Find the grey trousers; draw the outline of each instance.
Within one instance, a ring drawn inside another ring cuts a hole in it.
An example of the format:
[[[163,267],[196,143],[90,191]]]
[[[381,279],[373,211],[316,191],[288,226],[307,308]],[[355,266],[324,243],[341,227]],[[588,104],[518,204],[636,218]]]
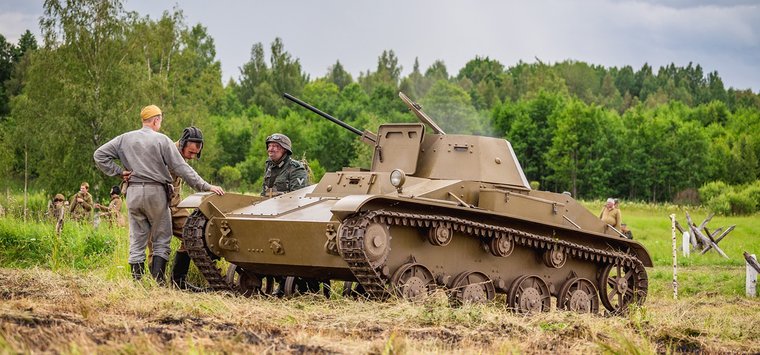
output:
[[[150,185],[130,184],[128,188],[127,199],[130,227],[129,251],[129,264],[143,263],[146,257],[145,250],[149,239],[153,234],[153,254],[168,261],[170,253],[170,243],[172,235],[172,227],[171,216],[164,188],[159,185]]]

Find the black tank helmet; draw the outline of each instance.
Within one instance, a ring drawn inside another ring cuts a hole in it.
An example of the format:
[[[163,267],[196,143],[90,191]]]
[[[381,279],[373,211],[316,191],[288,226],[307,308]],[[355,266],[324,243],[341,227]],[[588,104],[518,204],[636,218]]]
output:
[[[185,148],[186,144],[189,142],[199,143],[200,147],[197,156],[198,159],[200,159],[203,146],[203,136],[202,132],[198,127],[191,126],[184,129],[179,143],[180,147],[180,150]]]
[[[115,185],[111,188],[109,196],[110,195],[115,195],[113,194],[119,195],[121,194],[121,190],[119,186],[117,185]]]

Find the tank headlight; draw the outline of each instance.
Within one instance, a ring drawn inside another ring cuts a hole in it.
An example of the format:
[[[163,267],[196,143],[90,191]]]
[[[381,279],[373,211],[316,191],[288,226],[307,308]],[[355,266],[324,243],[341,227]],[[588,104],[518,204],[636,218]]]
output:
[[[393,186],[396,187],[399,192],[400,192],[406,178],[405,173],[400,169],[396,169],[391,172],[390,177],[390,181]]]

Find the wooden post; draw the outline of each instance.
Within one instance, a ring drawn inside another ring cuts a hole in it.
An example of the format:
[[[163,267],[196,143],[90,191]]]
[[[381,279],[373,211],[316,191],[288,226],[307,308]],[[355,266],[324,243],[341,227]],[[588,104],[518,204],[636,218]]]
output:
[[[672,242],[672,250],[673,272],[673,296],[677,301],[678,294],[677,271],[677,243],[675,221],[675,213],[670,215],[671,220]]]
[[[682,253],[684,257],[689,257],[690,255],[691,245],[690,240],[691,242],[691,237],[689,233],[685,231],[682,234]]]
[[[755,253],[751,255],[745,251],[744,255],[746,262],[746,283],[745,287],[746,293],[748,297],[756,297],[757,279],[758,274],[760,271],[760,264],[758,264]]]

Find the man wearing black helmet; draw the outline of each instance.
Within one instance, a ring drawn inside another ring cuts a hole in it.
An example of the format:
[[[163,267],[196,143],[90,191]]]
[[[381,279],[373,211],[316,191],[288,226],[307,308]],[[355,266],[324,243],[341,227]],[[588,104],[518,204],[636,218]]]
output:
[[[292,152],[292,147],[291,140],[286,136],[279,133],[275,133],[266,138],[266,143],[268,158],[266,162],[266,170],[261,195],[272,197],[300,189],[309,185],[307,170],[302,163],[291,158]]]
[[[182,239],[182,232],[187,220],[189,213],[187,209],[177,207],[181,200],[180,192],[183,183],[182,178],[176,175],[172,174],[172,180],[173,192],[170,202],[170,208],[172,220],[172,229],[173,235],[181,240],[181,243],[175,254],[174,263],[172,271],[172,283],[182,289],[195,289],[195,287],[187,283],[186,279],[191,260]],[[196,127],[192,126],[184,129],[180,140],[175,143],[182,157],[187,161],[200,158],[203,147],[203,135],[201,130]]]

